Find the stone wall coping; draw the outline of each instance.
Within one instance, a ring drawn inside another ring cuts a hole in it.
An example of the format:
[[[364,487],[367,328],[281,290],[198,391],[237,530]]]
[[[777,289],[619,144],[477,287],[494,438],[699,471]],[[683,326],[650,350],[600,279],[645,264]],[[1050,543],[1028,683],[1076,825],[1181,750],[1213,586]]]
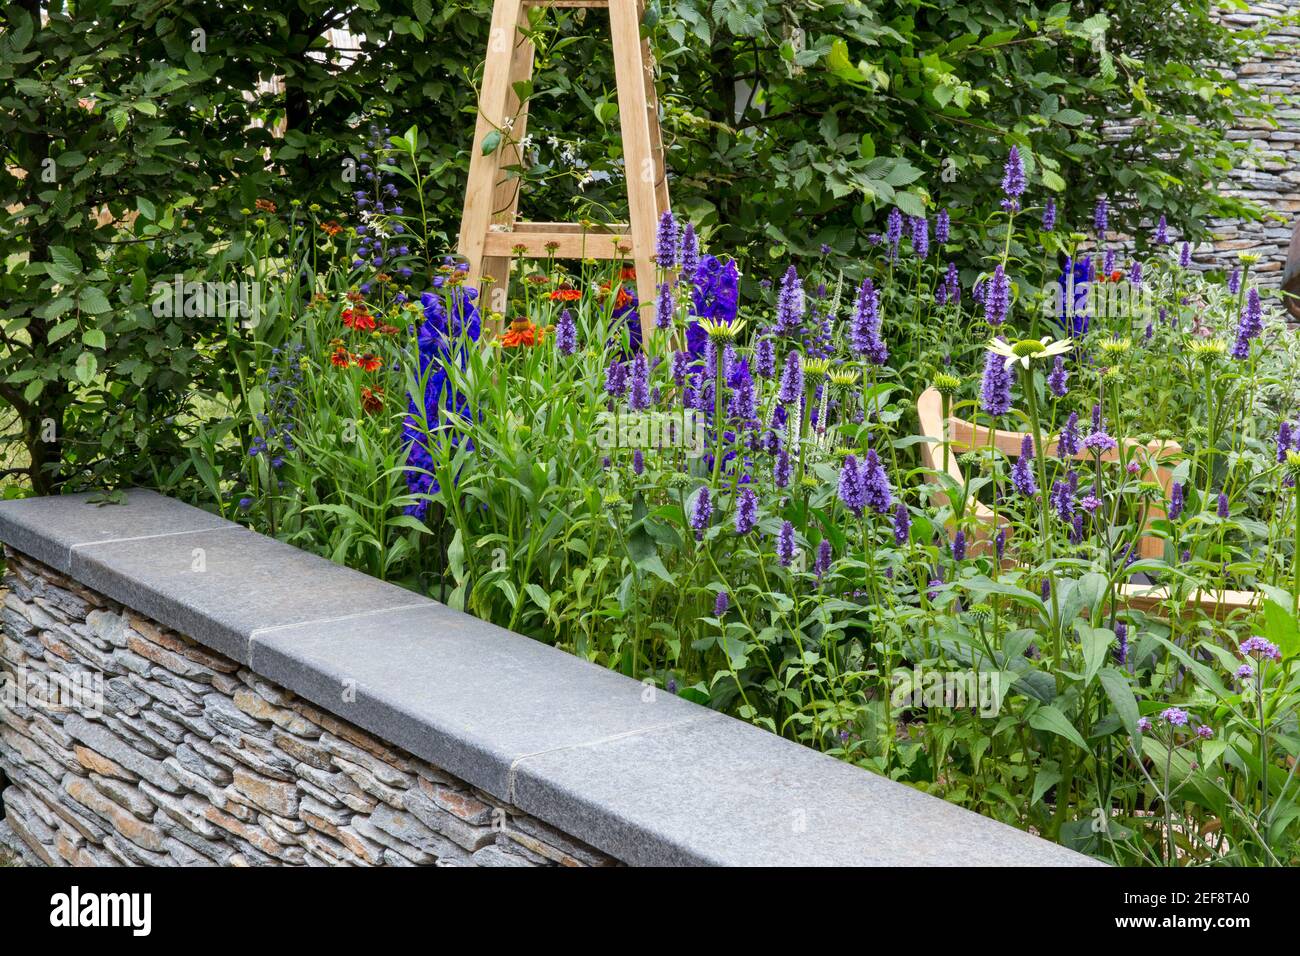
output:
[[[414,754],[626,863],[645,865],[1095,865],[1097,861],[632,679],[149,490],[131,489],[120,504],[94,504],[86,494],[0,501],[0,542],[235,660],[324,709]]]

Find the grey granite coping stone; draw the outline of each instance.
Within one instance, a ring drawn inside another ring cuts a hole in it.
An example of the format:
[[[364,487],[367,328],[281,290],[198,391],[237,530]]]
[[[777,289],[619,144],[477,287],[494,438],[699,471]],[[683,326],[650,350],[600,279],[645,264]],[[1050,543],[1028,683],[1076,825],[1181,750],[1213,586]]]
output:
[[[221,652],[333,713],[626,862],[642,864],[967,865],[1088,865],[1093,860],[406,591],[152,492],[131,490],[124,505],[89,506],[84,495],[0,502],[0,541]]]
[[[222,518],[147,489],[130,489],[123,504],[93,504],[92,493],[0,501],[0,541],[63,573],[70,571],[72,550],[87,544],[171,534],[188,534],[199,530],[238,526]]]
[[[429,607],[388,611],[357,621],[318,623],[254,634],[251,669],[345,719],[508,801],[512,768],[517,761],[536,754],[701,719],[712,712],[534,640],[435,603]]]
[[[249,664],[249,644],[255,631],[340,618],[354,620],[365,613],[434,602],[406,589],[379,580],[234,524],[225,528],[77,546],[72,553],[70,575],[80,582],[181,632],[244,664]]]
[[[829,866],[1049,866],[1101,864],[1070,850],[779,737],[726,715],[714,714],[708,719],[522,759],[516,767],[511,803],[565,831],[580,830],[585,841],[632,865]]]

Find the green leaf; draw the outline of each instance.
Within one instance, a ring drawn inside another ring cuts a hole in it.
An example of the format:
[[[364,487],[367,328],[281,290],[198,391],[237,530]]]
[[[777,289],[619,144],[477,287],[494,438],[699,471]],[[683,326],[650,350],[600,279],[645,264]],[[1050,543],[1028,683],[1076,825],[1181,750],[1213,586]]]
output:
[[[543,611],[545,613],[549,613],[551,602],[550,597],[545,590],[535,583],[530,583],[524,584],[524,590]]]
[[[1270,596],[1263,603],[1264,619],[1264,635],[1273,643],[1277,645],[1284,658],[1293,657],[1300,649],[1300,629],[1289,608],[1281,605]]]
[[[110,311],[111,307],[110,303],[103,291],[96,286],[88,286],[79,291],[78,302],[80,308],[90,314],[98,314]]]
[[[74,331],[78,324],[78,319],[72,318],[56,324],[49,332],[47,336],[47,343],[53,344],[61,340]]]
[[[93,379],[97,371],[97,361],[94,355],[89,352],[82,352],[78,358],[75,367],[75,373],[78,380],[84,385],[89,385]]]
[[[491,130],[484,138],[482,144],[482,155],[487,156],[492,154],[499,146],[502,140],[502,134],[497,130]]]
[[[1115,635],[1110,629],[1088,627],[1081,633],[1081,641],[1085,665],[1084,678],[1084,685],[1088,686],[1106,661],[1111,644],[1117,639]]]
[[[152,221],[156,220],[156,209],[153,203],[143,196],[137,196],[136,200],[137,204],[137,208],[142,216],[147,220]]]
[[[1053,706],[1045,705],[1039,707],[1029,719],[1030,726],[1036,729],[1055,734],[1069,740],[1081,749],[1088,753],[1088,748],[1084,739],[1065,715]]]
[[[106,337],[104,332],[99,329],[87,329],[82,334],[82,342],[84,346],[101,349],[106,348]]]
[[[1124,728],[1131,734],[1135,734],[1139,713],[1137,701],[1133,692],[1129,676],[1125,673],[1114,668],[1106,667],[1099,672],[1099,680]]]

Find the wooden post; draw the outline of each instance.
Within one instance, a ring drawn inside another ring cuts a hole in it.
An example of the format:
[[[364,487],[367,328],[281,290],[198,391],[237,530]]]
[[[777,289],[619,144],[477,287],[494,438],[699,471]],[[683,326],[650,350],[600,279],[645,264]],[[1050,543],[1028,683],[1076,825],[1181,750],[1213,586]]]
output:
[[[655,237],[658,218],[670,208],[665,163],[649,47],[639,34],[644,0],[495,0],[492,18],[458,246],[469,267],[468,283],[480,288],[488,310],[503,313],[507,302],[510,265],[513,257],[631,259],[636,269],[636,284],[643,341],[647,341],[652,327],[656,292]],[[527,103],[520,103],[513,85],[531,77],[534,50],[530,41],[520,33],[529,6],[608,8],[629,209],[629,223],[587,227],[570,223],[518,222],[521,180],[508,175],[507,167],[524,163],[518,146],[527,129]],[[500,144],[484,156],[484,143],[496,132]]]

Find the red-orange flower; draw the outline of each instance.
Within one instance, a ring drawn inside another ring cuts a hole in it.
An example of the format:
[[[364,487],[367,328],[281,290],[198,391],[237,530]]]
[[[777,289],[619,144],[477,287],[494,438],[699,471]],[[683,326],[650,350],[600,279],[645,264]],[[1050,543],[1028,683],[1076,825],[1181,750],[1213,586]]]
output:
[[[509,330],[502,336],[501,343],[504,348],[514,348],[522,345],[531,347],[541,340],[545,333],[529,320],[525,318],[520,318],[512,321]]]
[[[255,201],[255,207],[258,211],[270,213],[275,213],[277,208],[275,203],[269,200],[260,198]]]
[[[567,286],[564,286],[551,292],[549,298],[555,300],[569,302],[579,300],[582,295],[581,291]]]
[[[368,352],[354,357],[357,366],[368,372],[375,372],[382,366],[382,360],[379,356]]]
[[[342,231],[342,227],[334,220],[330,220],[321,224],[320,227],[330,238]]]
[[[363,301],[363,295],[357,291],[350,291],[346,293],[346,297],[350,302],[359,303]]]
[[[636,271],[634,267],[625,267],[621,269],[620,277],[622,281],[634,281],[636,278]]]
[[[345,309],[341,316],[344,326],[360,331],[370,331],[376,327],[376,319],[364,307],[359,309]]]
[[[379,326],[377,330],[379,334],[386,335],[396,335],[400,330],[398,327],[388,324],[384,324]]]
[[[382,410],[384,405],[384,389],[381,387],[372,388],[364,386],[361,390],[361,397],[363,410],[369,414],[375,414]]]
[[[632,296],[627,291],[624,287],[620,286],[615,301],[615,310],[621,309],[631,304],[632,300]]]
[[[351,360],[351,356],[346,348],[339,346],[335,350],[331,356],[331,363],[338,368],[345,368],[349,367]]]

